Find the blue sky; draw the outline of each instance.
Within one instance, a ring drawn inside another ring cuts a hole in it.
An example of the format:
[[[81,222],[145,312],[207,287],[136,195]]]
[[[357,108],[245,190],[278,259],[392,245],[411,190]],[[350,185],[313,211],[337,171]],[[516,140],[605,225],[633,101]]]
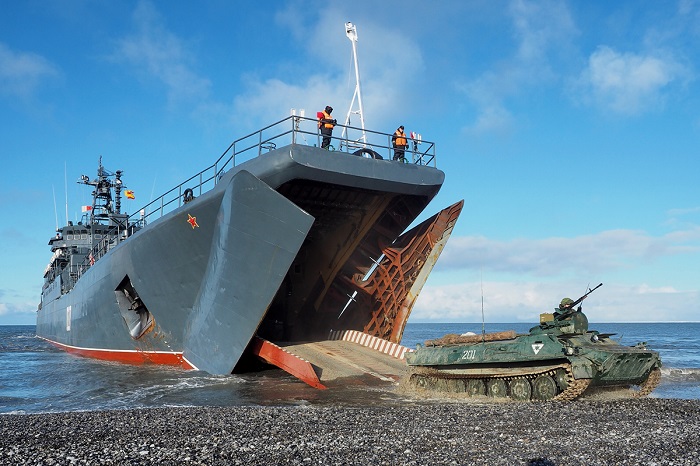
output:
[[[44,269],[50,257],[48,239],[67,218],[76,220],[90,190],[75,183],[82,173],[94,177],[99,155],[108,170],[124,169],[124,180],[137,196],[124,207],[128,213],[213,162],[233,140],[288,115],[291,108],[304,108],[309,116],[329,104],[344,116],[354,93],[351,45],[343,32],[346,20],[356,25],[366,127],[390,133],[400,124],[437,144],[437,164],[446,174],[446,183],[423,217],[464,198],[464,210],[451,238],[416,305],[410,321],[480,322],[482,294],[487,322],[537,321],[539,312],[551,311],[563,296],[579,297],[588,285],[605,284],[585,302],[590,321],[700,321],[700,82],[700,1],[446,1],[356,2],[102,1],[47,2],[30,0],[5,4],[0,20],[0,224],[3,266],[0,270],[0,324],[34,323]]]

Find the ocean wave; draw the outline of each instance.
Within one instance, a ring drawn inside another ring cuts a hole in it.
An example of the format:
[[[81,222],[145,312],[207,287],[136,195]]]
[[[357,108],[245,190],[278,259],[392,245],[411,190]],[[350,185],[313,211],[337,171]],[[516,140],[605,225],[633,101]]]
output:
[[[700,368],[683,368],[663,367],[662,370],[662,377],[668,381],[677,382],[700,382]]]
[[[28,413],[24,410],[19,409],[21,410],[17,410],[6,412],[0,412],[0,416],[7,415],[23,415]]]
[[[58,351],[54,346],[32,334],[25,334],[5,335],[0,332],[0,353],[4,353],[25,352],[29,351],[38,353]]]

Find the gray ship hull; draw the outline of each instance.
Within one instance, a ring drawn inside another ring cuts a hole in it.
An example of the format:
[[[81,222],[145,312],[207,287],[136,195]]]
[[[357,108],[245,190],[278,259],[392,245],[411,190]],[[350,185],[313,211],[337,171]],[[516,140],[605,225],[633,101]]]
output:
[[[53,286],[45,288],[37,319],[37,335],[73,353],[96,358],[136,363],[149,362],[195,368],[215,374],[232,373],[255,334],[273,341],[306,341],[323,338],[336,329],[364,329],[369,319],[375,318],[349,300],[357,289],[357,275],[366,273],[390,244],[398,238],[438,192],[445,174],[432,167],[365,158],[292,143],[243,163],[222,174],[215,187],[138,230],[84,271],[70,291],[60,295]],[[138,295],[139,313],[134,313],[133,295]]]

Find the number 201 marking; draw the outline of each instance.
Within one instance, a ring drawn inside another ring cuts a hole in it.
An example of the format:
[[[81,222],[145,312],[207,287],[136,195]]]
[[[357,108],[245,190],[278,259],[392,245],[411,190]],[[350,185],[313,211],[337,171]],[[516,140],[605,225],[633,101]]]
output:
[[[462,355],[460,359],[465,360],[471,360],[475,359],[476,354],[476,350],[474,349],[470,349],[468,350],[464,350]]]

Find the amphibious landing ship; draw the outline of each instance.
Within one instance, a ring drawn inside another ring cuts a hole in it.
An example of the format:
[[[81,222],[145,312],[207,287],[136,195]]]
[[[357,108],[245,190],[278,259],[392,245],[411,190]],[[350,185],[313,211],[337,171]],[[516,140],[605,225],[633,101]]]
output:
[[[437,168],[434,143],[414,140],[404,162],[391,160],[391,135],[368,131],[368,139],[360,145],[344,135],[359,128],[346,127],[341,138],[333,138],[338,150],[321,149],[317,120],[294,115],[233,142],[214,163],[131,215],[121,212],[121,194],[128,195],[121,171],[109,172],[100,163],[94,180],[84,175],[78,182],[93,187],[93,201],[80,222],[59,228],[49,242],[52,256],[44,274],[44,283],[37,318],[37,335],[69,352],[88,357],[125,362],[167,364],[219,374],[231,374],[249,358],[264,359],[321,388],[319,369],[298,356],[316,344],[326,356],[332,352],[321,348],[327,341],[357,339],[367,345],[382,346],[384,352],[403,351],[398,345],[415,300],[445,244],[462,209],[462,200],[406,231],[441,188],[445,174]]]

